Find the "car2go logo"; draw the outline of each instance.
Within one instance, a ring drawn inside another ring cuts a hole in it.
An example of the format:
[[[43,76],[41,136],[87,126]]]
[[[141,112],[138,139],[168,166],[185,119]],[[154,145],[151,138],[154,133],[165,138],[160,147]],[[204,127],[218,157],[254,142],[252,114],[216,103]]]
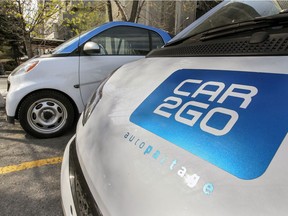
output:
[[[130,116],[130,121],[190,152],[204,159],[235,176],[242,179],[255,179],[264,173],[282,142],[288,130],[288,86],[288,75],[279,74],[231,71],[203,70],[182,69],[175,72],[150,94]]]
[[[196,107],[204,109],[204,110],[209,108],[209,103],[205,103],[199,102],[192,100],[199,95],[205,95],[209,96],[208,102],[213,102],[218,95],[222,92],[225,87],[225,84],[221,82],[209,81],[202,84],[203,80],[190,79],[186,79],[177,86],[173,91],[174,95],[187,97],[191,99],[183,104],[183,100],[179,97],[171,96],[164,99],[164,103],[158,106],[153,112],[168,119],[173,113],[164,110],[172,110],[176,109],[178,110],[175,115],[175,120],[182,123],[187,125],[192,126],[200,119],[203,113],[192,109],[189,107]],[[227,134],[232,128],[237,121],[239,117],[238,113],[234,110],[228,109],[221,107],[217,107],[210,110],[205,116],[200,123],[200,128],[204,131],[219,136]],[[241,98],[245,101],[239,106],[245,110],[252,100],[252,97],[256,95],[258,91],[254,86],[232,84],[222,95],[220,99],[216,102],[221,104],[229,97],[236,97]],[[229,116],[230,118],[225,124],[223,128],[218,129],[212,126],[213,127],[208,126],[207,124],[212,117],[218,113]],[[191,95],[189,91],[180,89],[183,87],[191,84],[201,84],[199,88]],[[217,88],[214,90],[207,90],[206,88],[210,86]],[[247,90],[248,92],[243,93],[235,91],[238,90]],[[185,116],[181,116],[186,113],[193,118],[188,118]]]

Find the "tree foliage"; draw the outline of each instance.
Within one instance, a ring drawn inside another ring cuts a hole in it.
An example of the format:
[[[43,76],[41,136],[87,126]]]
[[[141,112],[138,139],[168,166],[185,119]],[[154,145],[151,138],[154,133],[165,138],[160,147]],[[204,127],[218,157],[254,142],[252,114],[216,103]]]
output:
[[[58,0],[41,1],[39,0],[1,0],[0,3],[1,24],[0,41],[11,37],[24,42],[26,52],[29,58],[33,57],[32,42],[32,37],[45,37],[52,31],[47,31],[47,29],[52,29],[54,24],[67,27],[72,33],[69,35],[72,36],[88,29],[92,26],[97,25],[106,21],[106,16],[100,11],[105,11],[105,1],[92,1],[80,0],[71,2]]]
[[[63,20],[63,25],[64,25],[73,32],[74,35],[80,34],[81,32],[85,31],[94,26],[100,25],[106,21],[106,6],[107,6],[105,1],[89,1],[80,0],[73,2],[73,4],[65,10],[65,16]]]
[[[20,37],[21,33],[18,29],[14,29],[14,25],[15,26],[19,25],[20,21],[19,18],[14,17],[12,16],[8,16],[4,10],[3,11],[4,5],[2,0],[0,3],[0,55],[1,53],[0,58],[4,61],[6,61],[10,59],[14,59],[15,64],[17,65],[19,61],[19,57],[23,56],[23,50],[21,49],[22,41]]]
[[[27,54],[29,58],[33,57],[31,42],[31,38],[37,29],[45,22],[56,14],[59,10],[60,3],[59,5],[60,0],[42,1],[37,2],[33,0],[2,0],[1,3],[0,12],[5,18],[2,25],[9,26],[9,28],[4,30],[18,39],[19,38],[24,42]]]

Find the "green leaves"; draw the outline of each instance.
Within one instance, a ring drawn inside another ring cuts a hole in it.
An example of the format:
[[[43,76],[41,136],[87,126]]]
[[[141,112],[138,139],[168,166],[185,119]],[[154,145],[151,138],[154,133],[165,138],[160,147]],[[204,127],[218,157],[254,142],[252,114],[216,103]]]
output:
[[[75,2],[69,7],[67,7],[65,12],[68,16],[67,15],[64,19],[63,24],[64,25],[70,29],[73,33],[77,35],[84,31],[88,30],[89,29],[94,26],[100,25],[106,21],[106,2],[102,1],[92,1],[94,2],[80,0],[76,2]]]

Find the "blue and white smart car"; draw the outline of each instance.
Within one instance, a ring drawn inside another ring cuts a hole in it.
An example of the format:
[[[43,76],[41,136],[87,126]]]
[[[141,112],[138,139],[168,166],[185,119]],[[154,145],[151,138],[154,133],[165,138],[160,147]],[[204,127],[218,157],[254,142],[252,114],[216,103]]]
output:
[[[206,15],[183,31],[163,48],[151,52],[145,59],[124,65],[102,84],[90,99],[78,123],[77,132],[68,145],[65,152],[62,166],[61,187],[64,215],[145,216],[189,216],[194,215],[209,216],[213,215],[230,216],[256,215],[267,216],[286,216],[288,211],[288,173],[285,168],[288,162],[288,24],[287,1],[253,1],[237,0],[223,2]]]
[[[6,110],[9,122],[13,123],[17,118],[26,132],[36,137],[44,138],[57,136],[63,134],[66,130],[70,128],[79,115],[83,110],[88,98],[98,86],[102,80],[106,78],[110,73],[123,64],[143,58],[147,54],[153,49],[158,48],[162,46],[171,39],[170,35],[166,32],[159,29],[144,25],[126,22],[110,22],[89,31],[64,43],[55,49],[51,55],[42,56],[38,58],[34,58],[15,69],[9,77],[8,82],[9,89],[6,102]]]

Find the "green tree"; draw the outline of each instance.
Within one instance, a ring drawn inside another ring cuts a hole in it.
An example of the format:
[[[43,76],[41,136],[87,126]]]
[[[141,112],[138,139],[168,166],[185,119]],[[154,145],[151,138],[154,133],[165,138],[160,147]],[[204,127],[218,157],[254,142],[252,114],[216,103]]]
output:
[[[77,0],[79,1],[74,1],[70,6],[66,7],[66,10],[62,12],[66,13],[65,14],[63,21],[63,25],[64,25],[73,32],[74,35],[80,34],[80,33],[89,29],[94,26],[96,26],[103,23],[107,21],[106,11],[107,3],[108,2],[102,1],[93,1]]]
[[[33,33],[46,21],[54,16],[61,8],[61,4],[62,4],[60,0],[41,1],[29,0],[1,0],[1,13],[10,18],[5,21],[7,21],[6,25],[10,27],[10,32],[17,37],[21,38],[24,43],[27,54],[29,58],[33,57],[32,44],[31,45]],[[17,20],[17,22],[11,22],[11,20]]]
[[[21,39],[19,36],[19,31],[17,35],[13,32],[11,26],[13,26],[18,25],[19,21],[19,19],[14,18],[16,17],[7,16],[7,14],[3,13],[3,10],[0,10],[0,58],[4,61],[9,61],[10,59],[14,59],[15,65],[18,65],[19,61],[19,57],[23,56],[24,54],[22,51],[21,47],[22,43]],[[2,3],[4,2],[0,2],[0,8],[2,8]]]

